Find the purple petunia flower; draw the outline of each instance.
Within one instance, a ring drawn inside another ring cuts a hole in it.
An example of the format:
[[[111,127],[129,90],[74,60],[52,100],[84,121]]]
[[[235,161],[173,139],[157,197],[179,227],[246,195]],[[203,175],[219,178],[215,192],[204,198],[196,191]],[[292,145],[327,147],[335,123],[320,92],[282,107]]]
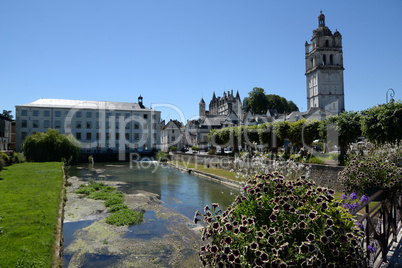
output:
[[[227,231],[231,231],[233,228],[233,227],[230,223],[226,223],[225,226]]]
[[[209,206],[207,204],[204,209],[204,211],[208,211],[209,210]]]
[[[264,252],[263,252],[260,257],[263,262],[265,263],[269,261],[269,259],[268,254],[267,254]]]
[[[218,249],[216,245],[213,245],[210,250],[212,253],[216,253]]]
[[[213,203],[212,206],[214,209],[218,207],[220,205],[216,203]]]
[[[226,237],[224,241],[226,244],[230,244],[232,241],[233,240],[229,237]]]
[[[328,237],[324,236],[323,235],[320,239],[323,244],[327,244],[328,242]]]
[[[364,228],[362,224],[360,223],[356,223],[359,228],[363,231],[364,231]]]
[[[315,235],[311,233],[309,233],[308,237],[307,235],[307,239],[310,243],[311,242],[315,240]]]
[[[233,232],[234,232],[235,235],[238,235],[240,230],[238,229],[240,228],[234,228]]]
[[[240,251],[238,249],[234,249],[233,252],[233,253],[236,257],[240,256]]]
[[[361,203],[367,203],[369,198],[369,197],[365,195],[363,195],[360,200]]]
[[[306,223],[303,221],[302,220],[299,224],[299,228],[301,229],[305,229],[306,227]]]
[[[343,235],[342,234],[339,238],[341,242],[346,243],[348,240],[347,236]]]
[[[342,194],[341,200],[345,200],[349,197],[348,196],[344,194],[343,196]]]
[[[370,245],[368,245],[367,248],[371,253],[375,253],[376,249],[375,251],[375,248]]]
[[[254,250],[258,249],[258,244],[256,242],[252,242],[250,245],[250,248]]]
[[[272,245],[274,245],[276,242],[275,238],[272,236],[271,235],[268,239],[268,243]]]
[[[271,222],[272,222],[276,221],[277,217],[275,214],[272,214],[270,217]]]
[[[224,249],[224,253],[227,254],[229,254],[231,251],[230,247],[225,247]]]
[[[357,193],[352,192],[349,197],[350,200],[355,200],[359,197],[355,194]]]
[[[277,231],[273,228],[269,228],[268,231],[268,232],[270,235],[274,235],[276,232]]]
[[[214,230],[217,230],[219,227],[219,223],[215,222],[215,224],[214,222],[212,226]]]
[[[334,223],[332,219],[327,219],[326,222],[328,225],[329,227],[330,225],[330,227],[334,225]]]

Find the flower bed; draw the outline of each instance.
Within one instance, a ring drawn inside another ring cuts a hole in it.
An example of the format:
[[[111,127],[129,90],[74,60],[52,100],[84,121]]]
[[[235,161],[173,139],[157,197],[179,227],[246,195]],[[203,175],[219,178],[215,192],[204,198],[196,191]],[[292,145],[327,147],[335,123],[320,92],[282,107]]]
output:
[[[220,210],[218,204],[212,204],[211,208],[207,206],[204,213],[197,211],[195,217],[195,222],[202,220],[206,225],[203,230],[202,238],[206,243],[201,249],[200,257],[204,265],[224,267],[336,267],[343,265],[347,267],[364,267],[366,263],[366,251],[359,245],[365,235],[352,220],[350,215],[339,203],[334,201],[334,191],[319,187],[315,188],[313,182],[302,177],[292,181],[286,180],[277,173],[264,175],[258,175],[247,183],[243,196],[238,196],[233,206],[225,211]]]

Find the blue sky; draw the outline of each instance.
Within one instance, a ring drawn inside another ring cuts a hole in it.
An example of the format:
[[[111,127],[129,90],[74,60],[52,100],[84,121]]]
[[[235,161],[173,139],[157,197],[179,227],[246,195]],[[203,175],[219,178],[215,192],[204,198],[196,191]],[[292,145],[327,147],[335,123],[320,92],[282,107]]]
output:
[[[229,0],[162,0],[71,0],[55,1],[9,0],[0,2],[0,110],[12,110],[15,116],[15,105],[30,103],[40,98],[51,98],[135,102],[140,94],[144,97],[145,106],[170,104],[184,113],[182,117],[172,108],[160,108],[163,118],[191,119],[198,115],[198,103],[202,97],[208,105],[215,90],[217,97],[230,90],[239,91],[242,100],[255,87],[263,87],[267,94],[277,94],[295,102],[302,111],[307,109],[306,92],[304,43],[311,40],[313,30],[318,27],[318,17],[321,9],[326,17],[326,24],[333,32],[337,29],[343,35],[345,104],[347,110],[359,111],[385,102],[388,88],[395,89],[395,99],[402,99],[402,0],[380,1],[270,1],[256,0],[247,1]]]

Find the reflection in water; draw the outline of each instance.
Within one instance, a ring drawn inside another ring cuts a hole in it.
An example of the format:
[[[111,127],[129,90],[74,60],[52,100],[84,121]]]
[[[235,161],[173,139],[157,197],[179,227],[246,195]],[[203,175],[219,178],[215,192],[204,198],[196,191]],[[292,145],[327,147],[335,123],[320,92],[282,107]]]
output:
[[[140,239],[149,240],[155,237],[161,238],[169,232],[166,227],[168,220],[158,220],[155,216],[155,212],[151,211],[147,211],[149,212],[144,213],[143,223],[135,225],[129,226],[129,231],[122,237],[125,238]]]
[[[121,181],[130,183],[122,186],[122,191],[128,194],[134,193],[138,190],[141,190],[158,194],[165,205],[174,209],[186,216],[192,219],[196,210],[202,210],[206,204],[219,203],[220,207],[224,209],[231,205],[236,195],[239,195],[239,190],[208,180],[189,174],[167,166],[159,166],[156,170],[154,165],[146,169],[135,163],[130,170],[129,163],[122,163],[118,165],[109,165],[102,163],[98,163],[88,169],[87,168],[75,169],[71,171],[71,175],[81,177],[117,181]]]

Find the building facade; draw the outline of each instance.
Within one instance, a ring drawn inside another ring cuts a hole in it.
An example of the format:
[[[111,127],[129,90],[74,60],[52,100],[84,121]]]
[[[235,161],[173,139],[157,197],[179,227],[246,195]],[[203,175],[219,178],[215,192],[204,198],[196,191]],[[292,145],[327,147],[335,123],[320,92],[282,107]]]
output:
[[[182,129],[182,125],[179,121],[175,120],[171,120],[166,124],[162,120],[161,127],[161,150],[167,152],[169,151],[172,146],[176,147],[178,151],[182,150],[183,147],[185,142],[184,141],[184,133]]]
[[[233,112],[237,114],[240,118],[242,115],[242,105],[239,93],[238,91],[235,97],[233,94],[233,89],[232,91],[224,92],[222,97],[216,97],[216,96],[214,91],[212,99],[210,102],[208,111],[206,111],[206,106],[204,101],[202,98],[199,104],[199,116],[201,120],[204,116],[212,115],[228,115]]]
[[[333,35],[331,31],[325,24],[325,16],[321,13],[318,17],[318,28],[313,31],[313,36],[309,44],[306,40],[305,47],[306,78],[307,88],[307,109],[318,107],[323,109],[333,114],[338,114],[345,110],[344,103],[343,53],[342,48],[342,35],[336,30]]]
[[[26,137],[37,132],[46,132],[49,128],[58,130],[62,134],[73,135],[81,145],[81,149],[87,152],[98,152],[111,151],[115,152],[139,150],[156,150],[160,149],[160,111],[156,111],[148,108],[143,105],[143,98],[140,96],[137,103],[94,101],[71,100],[59,99],[40,99],[34,102],[28,104],[16,106],[16,151],[21,151],[23,143]]]
[[[0,151],[5,151],[12,150],[12,145],[11,147],[12,139],[12,119],[10,119],[2,115],[0,115]]]

